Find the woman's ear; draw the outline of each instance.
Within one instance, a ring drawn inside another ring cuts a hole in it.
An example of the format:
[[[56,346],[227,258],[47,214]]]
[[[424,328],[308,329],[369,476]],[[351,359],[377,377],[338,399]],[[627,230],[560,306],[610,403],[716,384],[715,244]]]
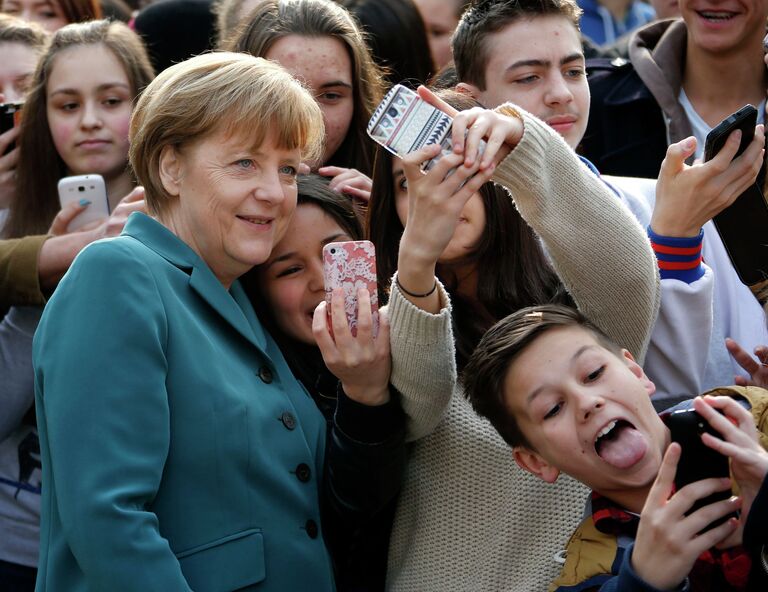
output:
[[[560,471],[555,467],[551,465],[537,453],[525,447],[520,446],[513,448],[513,456],[518,466],[544,481],[548,483],[554,483],[558,478]]]
[[[645,373],[643,369],[635,360],[632,353],[625,349],[621,349],[623,360],[630,370],[642,383],[649,396],[653,395],[656,389],[655,385]]]
[[[159,172],[161,182],[166,192],[172,196],[178,196],[180,193],[181,167],[182,169],[181,157],[176,147],[171,145],[166,145],[161,152],[159,160]]]

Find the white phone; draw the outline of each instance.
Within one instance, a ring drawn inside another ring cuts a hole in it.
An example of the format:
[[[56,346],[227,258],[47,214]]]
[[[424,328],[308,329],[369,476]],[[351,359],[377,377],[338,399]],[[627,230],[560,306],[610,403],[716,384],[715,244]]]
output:
[[[69,232],[77,230],[92,222],[102,220],[108,217],[110,212],[104,180],[101,175],[95,174],[65,177],[59,180],[58,185],[59,200],[62,207],[74,201],[87,200],[91,202],[86,209],[71,221],[67,229]]]

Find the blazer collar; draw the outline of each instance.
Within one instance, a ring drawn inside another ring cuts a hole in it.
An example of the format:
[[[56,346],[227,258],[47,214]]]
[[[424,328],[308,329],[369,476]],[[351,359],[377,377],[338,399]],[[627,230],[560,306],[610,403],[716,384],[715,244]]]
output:
[[[240,282],[236,280],[228,292],[216,277],[208,265],[199,257],[195,251],[165,226],[155,219],[141,213],[132,213],[121,233],[137,240],[173,265],[189,274],[190,278],[189,283],[190,287],[236,330],[247,340],[264,352],[267,347],[266,335]]]

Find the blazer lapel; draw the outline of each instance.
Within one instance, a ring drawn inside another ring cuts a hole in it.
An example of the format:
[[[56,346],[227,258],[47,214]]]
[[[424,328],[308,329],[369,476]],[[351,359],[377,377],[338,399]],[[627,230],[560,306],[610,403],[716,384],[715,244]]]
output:
[[[257,337],[252,320],[256,319],[250,303],[240,303],[235,300],[234,294],[235,290],[243,291],[238,282],[233,283],[233,293],[228,292],[207,266],[200,260],[193,268],[190,278],[190,287],[215,310],[237,331],[246,339],[263,352],[266,344],[262,330],[258,332],[262,334]],[[246,313],[247,308],[253,315],[253,319],[249,319]],[[246,305],[246,310],[240,307]]]

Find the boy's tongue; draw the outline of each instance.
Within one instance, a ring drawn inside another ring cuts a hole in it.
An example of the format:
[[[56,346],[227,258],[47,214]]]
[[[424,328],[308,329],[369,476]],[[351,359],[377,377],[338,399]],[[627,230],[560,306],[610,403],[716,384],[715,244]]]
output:
[[[623,423],[615,428],[611,434],[599,442],[596,449],[600,457],[609,464],[620,469],[626,469],[638,462],[645,454],[647,450],[647,442],[641,433],[629,424]]]

